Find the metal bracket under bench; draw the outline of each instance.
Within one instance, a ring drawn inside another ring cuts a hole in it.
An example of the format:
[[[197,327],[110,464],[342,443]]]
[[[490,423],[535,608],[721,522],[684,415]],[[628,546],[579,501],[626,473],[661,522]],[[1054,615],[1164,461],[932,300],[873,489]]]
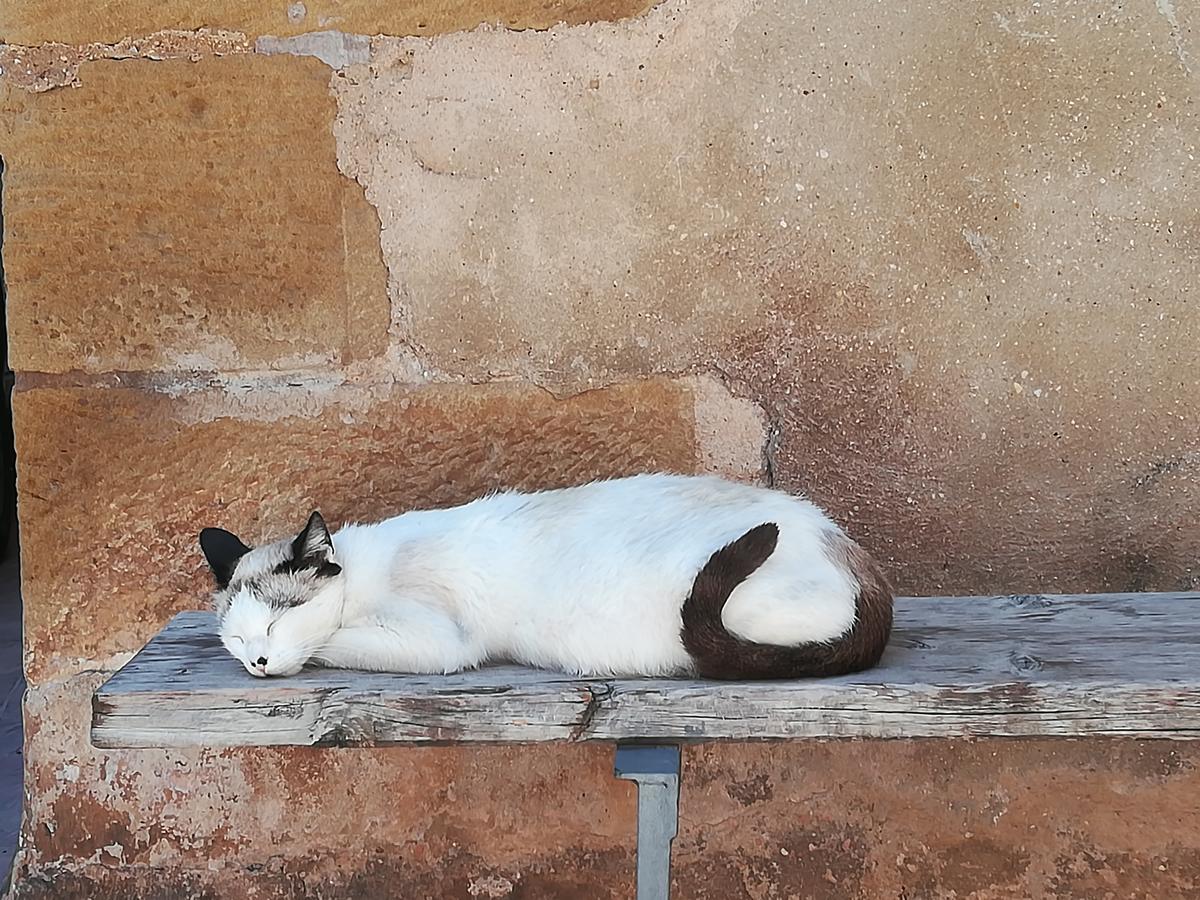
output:
[[[665,900],[669,897],[671,844],[677,834],[680,772],[680,747],[676,745],[640,745],[618,744],[615,757],[614,772],[616,777],[635,782],[638,790],[637,829],[637,900]]]
[[[587,679],[505,665],[447,676],[407,676],[312,668],[289,678],[254,679],[219,645],[211,613],[181,612],[93,696],[92,741],[100,748],[213,748],[278,745],[329,746],[481,742],[616,741],[615,774],[638,784],[638,900],[667,898],[671,841],[678,829],[679,744],[693,741],[832,738],[1080,737],[1097,735],[1200,740],[1200,592],[1172,593],[913,598],[897,599],[895,636],[879,668],[850,677],[786,682],[711,682],[658,679]]]

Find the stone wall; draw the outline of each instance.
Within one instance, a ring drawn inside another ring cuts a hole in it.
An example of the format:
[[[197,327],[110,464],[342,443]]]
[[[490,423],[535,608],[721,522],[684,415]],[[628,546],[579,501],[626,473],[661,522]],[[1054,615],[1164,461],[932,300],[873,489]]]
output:
[[[206,523],[273,537],[318,505],[333,523],[460,501],[490,488],[550,486],[647,469],[721,472],[811,494],[879,556],[905,593],[1188,589],[1200,581],[1200,297],[1200,48],[1191,4],[798,2],[780,0],[486,0],[58,3],[33,0],[0,6],[4,245],[13,358],[26,621],[27,812],[14,889],[18,898],[405,897],[619,898],[631,894],[633,788],[612,779],[610,747],[102,752],[87,744],[90,691],[177,611],[203,605],[206,576],[194,537]],[[1200,893],[1199,751],[1180,744],[1096,741],[710,745],[687,750],[676,868],[679,897],[1180,898]]]

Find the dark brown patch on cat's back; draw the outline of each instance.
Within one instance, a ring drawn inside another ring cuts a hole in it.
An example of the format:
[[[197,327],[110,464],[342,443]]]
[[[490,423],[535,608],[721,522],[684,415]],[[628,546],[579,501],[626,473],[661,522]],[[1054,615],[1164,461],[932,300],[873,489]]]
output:
[[[859,586],[856,602],[856,621],[850,632],[843,638],[846,664],[858,667],[849,670],[854,671],[875,666],[883,654],[890,636],[893,623],[893,590],[882,570],[871,555],[853,540],[841,532],[826,534],[824,540],[831,559],[842,568]]]
[[[890,635],[892,623],[892,592],[884,575],[869,554],[841,532],[830,532],[824,539],[828,556],[858,587],[855,603],[855,621],[846,633],[832,641],[787,646],[750,642],[726,630],[721,612],[732,591],[755,572],[777,548],[778,526],[769,523],[758,526],[713,554],[697,576],[682,609],[681,640],[693,660],[697,673],[705,677],[726,680],[794,678],[848,674],[874,666],[882,655]]]

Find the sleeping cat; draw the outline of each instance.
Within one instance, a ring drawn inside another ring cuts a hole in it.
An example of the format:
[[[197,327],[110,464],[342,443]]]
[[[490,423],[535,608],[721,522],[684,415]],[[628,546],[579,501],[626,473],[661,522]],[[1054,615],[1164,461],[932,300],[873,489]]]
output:
[[[213,599],[222,643],[255,676],[292,675],[308,664],[407,673],[448,673],[500,660],[583,675],[657,676],[686,675],[725,679],[792,678],[850,673],[876,665],[889,638],[892,619],[891,589],[874,561],[811,502],[776,491],[708,477],[649,474],[536,493],[501,492],[455,508],[409,512],[372,525],[351,524],[331,535],[316,511],[298,536],[251,549],[226,530],[205,528],[199,541],[217,582]]]

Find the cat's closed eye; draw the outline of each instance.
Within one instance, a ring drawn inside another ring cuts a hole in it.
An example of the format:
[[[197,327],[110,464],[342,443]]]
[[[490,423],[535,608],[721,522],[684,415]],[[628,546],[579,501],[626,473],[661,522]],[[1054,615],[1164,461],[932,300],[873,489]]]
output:
[[[236,635],[231,635],[229,639],[236,641],[240,643],[244,643],[243,637]]]

